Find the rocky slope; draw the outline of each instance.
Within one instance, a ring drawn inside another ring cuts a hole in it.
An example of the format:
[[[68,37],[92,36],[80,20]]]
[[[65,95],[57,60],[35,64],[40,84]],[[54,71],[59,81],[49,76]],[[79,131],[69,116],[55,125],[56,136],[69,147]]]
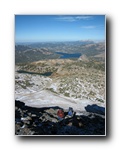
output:
[[[72,99],[77,99],[81,100],[85,99],[105,103],[105,75],[104,66],[105,65],[100,62],[91,62],[75,61],[67,59],[67,60],[58,59],[56,60],[40,61],[29,64],[22,66],[17,67],[16,70],[28,71],[26,72],[28,73],[20,73],[16,72],[16,92],[17,94],[19,90],[28,91],[32,90],[36,91],[40,91],[43,89],[62,96],[68,97]],[[38,73],[41,74],[41,73],[45,75],[46,73],[50,73],[51,71],[51,75],[47,77],[46,76],[38,75]]]
[[[79,59],[77,60],[82,61],[88,62],[89,60],[86,55],[81,55]]]
[[[16,114],[16,134],[21,135],[52,135],[50,134],[57,135],[93,135],[105,135],[105,107],[106,103],[105,98],[105,67],[103,62],[95,61],[86,61],[63,59],[53,59],[55,60],[40,61],[24,64],[16,65],[15,80],[15,84]],[[66,114],[63,120],[59,122],[56,114],[59,108],[62,108]],[[69,118],[67,115],[69,106],[73,108],[75,113],[73,117]]]
[[[60,107],[50,107],[36,108],[25,106],[25,104],[23,102],[17,101],[15,103],[15,134],[18,135],[105,135],[105,123],[104,108],[100,107],[96,105],[87,106],[86,108],[87,112],[83,112],[79,113],[74,112],[74,114],[71,118],[68,114],[68,110],[64,110],[63,108],[65,116],[64,117],[61,121],[58,119],[57,112]]]

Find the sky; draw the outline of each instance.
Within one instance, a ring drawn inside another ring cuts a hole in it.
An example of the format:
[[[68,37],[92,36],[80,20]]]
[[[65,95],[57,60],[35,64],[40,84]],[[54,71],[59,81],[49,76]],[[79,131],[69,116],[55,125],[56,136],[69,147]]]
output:
[[[15,42],[46,42],[65,41],[70,41],[89,40],[105,40],[105,16],[103,15],[15,15]]]

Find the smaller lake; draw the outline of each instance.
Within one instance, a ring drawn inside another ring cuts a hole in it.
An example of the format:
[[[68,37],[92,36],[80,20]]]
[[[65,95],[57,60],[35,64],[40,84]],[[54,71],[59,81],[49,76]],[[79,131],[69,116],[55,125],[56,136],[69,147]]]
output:
[[[52,76],[50,75],[54,72],[50,72],[40,73],[30,72],[28,71],[20,70],[16,72],[20,73],[24,73],[31,74],[39,75],[48,76]]]
[[[60,59],[64,59],[75,58],[79,58],[81,55],[81,53],[70,53],[72,54],[60,52],[56,52],[56,53],[61,55],[60,58]]]

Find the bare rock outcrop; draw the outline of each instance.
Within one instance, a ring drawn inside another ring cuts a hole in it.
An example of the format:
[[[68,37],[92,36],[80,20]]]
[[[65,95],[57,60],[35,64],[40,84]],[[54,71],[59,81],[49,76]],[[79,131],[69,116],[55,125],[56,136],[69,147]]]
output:
[[[64,111],[64,118],[61,120],[60,121],[57,115],[58,110],[63,108],[57,107],[59,106],[54,107],[50,107],[38,108],[26,106],[23,102],[17,101],[15,101],[15,134],[18,135],[105,135],[105,116],[98,113],[89,112],[85,112],[77,113],[75,111],[73,116],[69,116],[68,113],[68,111],[63,109]]]
[[[78,61],[82,61],[89,62],[89,60],[87,56],[85,55],[81,55],[78,60]]]

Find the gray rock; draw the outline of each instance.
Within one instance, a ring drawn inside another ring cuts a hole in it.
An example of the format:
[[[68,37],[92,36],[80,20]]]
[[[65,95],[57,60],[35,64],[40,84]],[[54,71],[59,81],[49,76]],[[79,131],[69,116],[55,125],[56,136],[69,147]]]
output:
[[[33,117],[34,117],[38,116],[35,114],[30,115]]]

